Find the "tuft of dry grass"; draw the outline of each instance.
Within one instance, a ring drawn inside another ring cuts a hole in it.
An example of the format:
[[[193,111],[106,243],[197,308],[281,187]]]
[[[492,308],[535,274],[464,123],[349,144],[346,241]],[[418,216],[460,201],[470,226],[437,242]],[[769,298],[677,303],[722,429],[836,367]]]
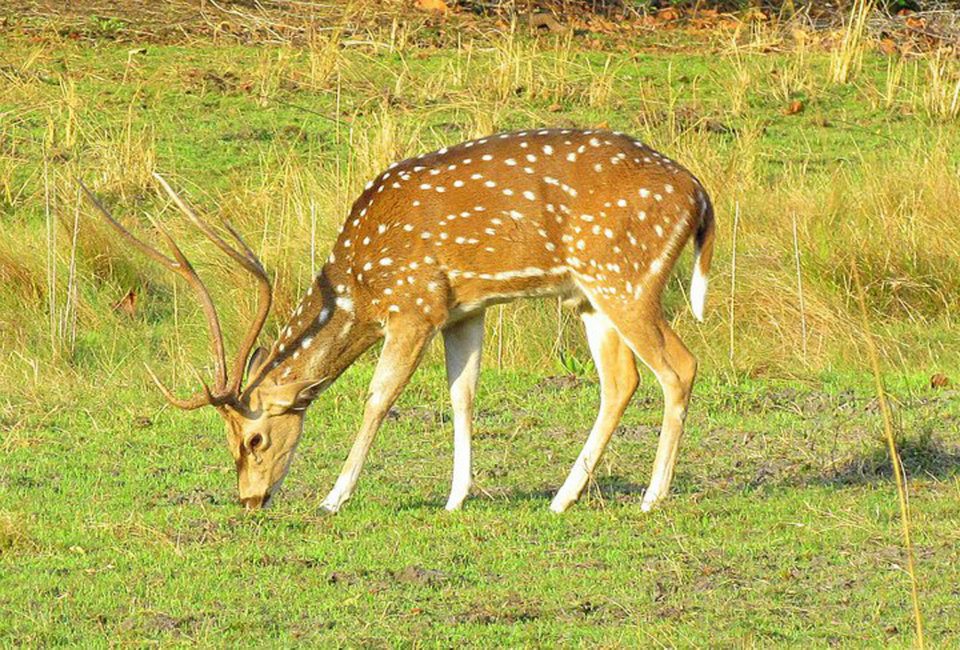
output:
[[[11,552],[36,551],[38,546],[30,533],[26,522],[22,516],[17,513],[4,510],[0,510],[0,554]]]
[[[829,77],[833,84],[846,84],[861,70],[868,40],[867,22],[876,5],[875,0],[854,0],[844,27],[840,35],[840,39],[831,52]]]
[[[931,118],[944,121],[956,120],[960,115],[960,65],[953,52],[940,48],[926,58],[925,81],[922,96],[922,107]]]

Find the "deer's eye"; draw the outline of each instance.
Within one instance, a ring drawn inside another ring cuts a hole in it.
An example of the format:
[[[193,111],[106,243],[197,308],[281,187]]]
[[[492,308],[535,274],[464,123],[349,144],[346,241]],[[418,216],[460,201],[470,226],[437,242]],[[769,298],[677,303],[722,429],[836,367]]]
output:
[[[252,436],[249,440],[247,445],[250,451],[255,451],[262,445],[263,441],[263,436],[259,433]]]

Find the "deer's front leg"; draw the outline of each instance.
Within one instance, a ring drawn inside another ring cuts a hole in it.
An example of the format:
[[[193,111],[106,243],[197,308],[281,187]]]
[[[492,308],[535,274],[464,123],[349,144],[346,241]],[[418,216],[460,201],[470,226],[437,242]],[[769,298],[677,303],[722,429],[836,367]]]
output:
[[[443,331],[447,377],[454,417],[454,461],[452,485],[446,509],[450,511],[459,509],[469,492],[472,480],[471,445],[474,402],[479,374],[484,328],[484,313],[477,315],[453,325]]]
[[[364,461],[369,451],[376,433],[387,414],[419,363],[426,345],[434,333],[434,326],[421,320],[394,318],[387,324],[384,345],[371,382],[364,412],[362,424],[346,461],[334,487],[324,500],[321,507],[328,512],[336,512],[351,497]]]

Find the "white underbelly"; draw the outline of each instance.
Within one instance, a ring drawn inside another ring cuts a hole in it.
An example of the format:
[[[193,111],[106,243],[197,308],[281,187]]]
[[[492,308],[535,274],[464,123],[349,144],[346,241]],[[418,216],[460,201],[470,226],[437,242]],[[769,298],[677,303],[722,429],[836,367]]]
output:
[[[565,278],[562,282],[554,283],[546,283],[540,286],[519,291],[490,292],[484,294],[482,298],[465,302],[455,302],[449,311],[449,315],[446,324],[451,324],[482,312],[487,308],[494,305],[502,304],[523,298],[561,297],[565,304],[570,303],[575,305],[587,300],[580,288],[571,280]]]

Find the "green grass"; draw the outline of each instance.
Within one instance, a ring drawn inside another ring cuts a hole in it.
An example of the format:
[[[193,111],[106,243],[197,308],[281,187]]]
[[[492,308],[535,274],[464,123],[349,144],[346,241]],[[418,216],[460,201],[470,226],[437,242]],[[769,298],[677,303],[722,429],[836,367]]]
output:
[[[440,370],[427,367],[408,389],[378,441],[353,502],[332,519],[317,516],[319,500],[330,486],[354,431],[369,372],[360,367],[322,398],[309,417],[305,441],[279,501],[267,512],[247,517],[235,505],[233,478],[214,413],[171,413],[134,391],[118,394],[110,410],[71,409],[28,420],[7,437],[0,492],[5,514],[0,551],[0,638],[28,645],[180,641],[219,645],[287,645],[295,640],[352,645],[473,644],[548,645],[586,643],[617,645],[909,645],[911,630],[908,588],[897,532],[896,504],[869,383],[838,377],[816,382],[704,381],[697,389],[672,496],[663,509],[644,515],[638,506],[653,457],[660,391],[647,376],[587,496],[564,517],[546,508],[579,448],[596,408],[596,385],[547,382],[530,373],[485,371],[481,386],[476,447],[477,488],[462,513],[443,512],[451,462],[451,434]],[[960,463],[959,410],[953,393],[932,395],[919,381],[904,379],[893,390],[901,425],[912,433],[904,442],[927,636],[938,648],[956,645]]]
[[[285,646],[297,640],[325,645],[630,646],[911,645],[912,625],[896,501],[848,272],[855,261],[866,286],[870,326],[880,339],[909,484],[922,606],[931,647],[959,644],[960,412],[955,388],[929,389],[933,371],[960,378],[958,238],[960,130],[956,120],[929,113],[927,60],[908,61],[892,95],[887,95],[888,60],[871,54],[851,85],[830,85],[826,52],[760,54],[746,45],[640,35],[626,51],[587,52],[580,42],[503,36],[452,47],[340,48],[216,45],[204,39],[178,45],[113,42],[122,25],[96,23],[101,40],[0,34],[0,396],[0,643],[22,645],[175,644]],[[647,375],[587,495],[564,517],[546,510],[587,435],[598,405],[594,379],[543,380],[563,370],[589,368],[579,324],[549,303],[525,303],[491,314],[478,407],[474,494],[460,514],[442,512],[452,463],[452,435],[437,345],[379,436],[355,498],[333,519],[316,515],[352,440],[372,366],[368,354],[312,408],[300,454],[274,508],[250,517],[235,504],[234,476],[216,414],[163,408],[140,365],[147,360],[184,393],[194,383],[189,365],[204,366],[206,341],[192,296],[95,227],[88,208],[77,204],[75,178],[80,175],[124,218],[145,228],[144,212],[159,212],[211,283],[229,334],[236,336],[251,308],[247,280],[232,272],[159,199],[148,173],[159,169],[206,211],[230,217],[252,242],[276,281],[278,308],[264,338],[275,330],[311,276],[311,240],[321,261],[360,185],[392,160],[493,130],[544,125],[601,124],[639,135],[694,169],[714,195],[720,227],[706,324],[695,325],[684,303],[687,258],[665,297],[668,314],[702,364],[672,495],[663,509],[644,516],[639,505],[653,459],[662,398]],[[792,232],[797,218],[806,312],[799,312]],[[731,292],[733,213],[741,207],[735,291]],[[139,296],[133,318],[112,307],[132,287]],[[794,98],[805,110],[783,114]]]
[[[857,337],[852,336],[848,265],[855,258],[865,277],[873,328],[885,339],[891,360],[930,372],[957,367],[956,320],[960,287],[956,230],[949,219],[960,210],[960,190],[956,182],[960,133],[957,122],[928,116],[923,99],[935,88],[925,77],[926,61],[904,62],[901,80],[886,100],[888,61],[873,55],[851,85],[827,84],[827,53],[764,55],[722,47],[719,54],[691,50],[667,55],[641,48],[623,55],[581,51],[563,39],[533,42],[509,35],[455,49],[401,51],[264,48],[210,45],[150,45],[145,52],[112,42],[28,41],[7,35],[3,56],[5,92],[0,95],[0,213],[8,220],[9,241],[0,243],[0,277],[19,287],[0,300],[7,311],[20,314],[0,334],[13,347],[39,350],[78,366],[85,338],[112,337],[119,327],[135,335],[107,363],[117,364],[144,337],[165,341],[176,304],[185,322],[194,323],[195,307],[187,300],[172,301],[170,278],[134,258],[93,225],[88,205],[77,205],[76,177],[83,177],[119,215],[128,218],[163,207],[149,172],[160,170],[207,212],[229,217],[251,239],[276,281],[279,315],[294,305],[311,274],[311,241],[315,260],[323,260],[348,206],[366,180],[396,159],[497,129],[537,125],[595,125],[601,123],[639,135],[691,167],[712,191],[721,227],[711,297],[714,317],[699,331],[677,307],[685,301],[679,284],[670,284],[666,300],[684,337],[703,337],[722,363],[730,327],[735,328],[736,370],[763,364],[788,372],[824,370],[860,361]],[[510,364],[533,365],[556,356],[557,324],[551,309],[511,308],[503,334]],[[244,287],[172,212],[162,217],[216,285]],[[139,290],[153,328],[115,318],[109,307],[131,287]],[[76,310],[66,311],[69,244],[78,213]],[[49,330],[50,302],[81,325],[76,342]],[[798,221],[807,313],[799,314],[791,219]],[[738,204],[742,210],[736,295],[730,294],[732,216]],[[250,307],[250,293],[233,294],[237,309],[224,314],[227,332],[239,331]],[[184,345],[201,351],[203,341],[186,335],[171,349],[149,349],[146,359],[163,352],[182,362]],[[562,326],[559,344],[583,351],[577,330]],[[808,320],[810,356],[800,355],[801,315]],[[802,98],[804,112],[784,116],[788,98]],[[58,236],[51,263],[49,220]],[[684,258],[677,273],[684,283],[689,274]],[[524,332],[539,331],[532,347]],[[32,250],[23,257],[14,241]],[[773,335],[773,346],[755,346]]]

